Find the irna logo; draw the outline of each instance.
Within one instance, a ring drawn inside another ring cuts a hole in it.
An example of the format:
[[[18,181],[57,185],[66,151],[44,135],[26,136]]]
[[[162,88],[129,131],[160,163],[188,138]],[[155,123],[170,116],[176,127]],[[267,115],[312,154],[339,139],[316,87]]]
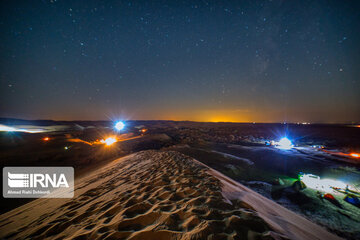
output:
[[[72,198],[74,194],[74,169],[71,167],[5,167],[3,170],[3,196],[6,198],[36,198],[40,197],[44,198]]]
[[[57,176],[58,174],[52,174],[52,176],[49,174],[39,174],[41,173],[30,174],[12,173],[8,172],[8,186],[12,188],[35,188],[39,187],[48,188],[50,184],[52,188],[56,188],[63,187],[69,188],[69,185],[66,178],[64,174],[60,174]]]

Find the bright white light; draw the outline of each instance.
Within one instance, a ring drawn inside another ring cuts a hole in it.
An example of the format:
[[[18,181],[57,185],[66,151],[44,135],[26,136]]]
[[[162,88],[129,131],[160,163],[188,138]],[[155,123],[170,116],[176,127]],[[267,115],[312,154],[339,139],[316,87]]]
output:
[[[308,188],[317,189],[321,188],[321,181],[319,176],[311,174],[304,174],[300,176],[300,179]]]
[[[0,124],[0,132],[20,132],[33,133],[37,133],[44,132],[44,130],[40,129],[27,129],[12,127]]]
[[[11,127],[4,125],[0,125],[0,131],[7,131],[8,132],[17,131],[17,129],[13,127]]]
[[[321,191],[328,193],[330,193],[334,191],[333,189],[335,188],[340,189],[345,189],[347,185],[343,182],[338,180],[330,179],[320,179],[320,177],[312,174],[304,174],[300,176],[300,180],[309,188]]]
[[[122,121],[118,121],[115,125],[115,127],[118,131],[122,130],[125,126],[125,125]]]
[[[281,139],[280,140],[276,145],[276,148],[283,149],[287,150],[292,148],[293,146],[292,142],[287,138],[285,137]]]

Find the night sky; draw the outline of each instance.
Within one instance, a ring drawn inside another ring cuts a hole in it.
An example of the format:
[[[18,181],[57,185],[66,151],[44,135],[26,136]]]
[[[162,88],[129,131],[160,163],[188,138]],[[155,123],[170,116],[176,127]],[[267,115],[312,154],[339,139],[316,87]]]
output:
[[[360,121],[360,1],[178,1],[35,1],[9,1],[0,2],[0,117],[65,120],[154,119],[209,121],[290,122],[345,122]]]

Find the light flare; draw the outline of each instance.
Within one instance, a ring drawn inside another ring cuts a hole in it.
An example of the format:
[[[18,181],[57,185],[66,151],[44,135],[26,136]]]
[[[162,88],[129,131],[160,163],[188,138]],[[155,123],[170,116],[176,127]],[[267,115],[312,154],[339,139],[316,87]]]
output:
[[[284,137],[280,139],[280,141],[275,144],[276,148],[281,149],[288,150],[292,148],[293,146],[292,142],[286,137]]]
[[[116,122],[115,127],[115,129],[119,131],[123,129],[125,126],[124,122],[120,121],[117,121],[119,122]]]
[[[104,140],[105,139],[103,139],[99,141],[103,143],[107,146],[109,146],[118,141],[117,140],[115,137],[109,137]]]
[[[137,136],[124,139],[120,139],[113,136],[112,137],[108,137],[104,139],[98,139],[95,141],[90,142],[82,140],[82,139],[75,138],[71,138],[66,141],[71,142],[75,142],[82,143],[90,145],[101,145],[106,144],[104,145],[109,146],[116,142],[121,142],[135,139],[143,137],[141,136]]]

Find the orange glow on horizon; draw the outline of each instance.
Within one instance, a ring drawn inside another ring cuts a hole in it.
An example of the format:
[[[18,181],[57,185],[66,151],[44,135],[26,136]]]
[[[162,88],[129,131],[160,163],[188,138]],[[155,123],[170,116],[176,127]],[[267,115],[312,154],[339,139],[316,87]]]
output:
[[[229,122],[236,123],[249,122],[253,122],[254,119],[258,119],[258,114],[253,114],[247,109],[231,108],[221,107],[207,106],[199,108],[195,107],[190,109],[167,109],[167,114],[158,114],[149,118],[162,120],[183,121],[206,122]]]
[[[199,120],[201,120],[205,122],[243,122],[247,120],[243,117],[238,116],[237,114],[233,114],[225,111],[220,111],[222,112],[214,114],[212,113],[208,113]]]

